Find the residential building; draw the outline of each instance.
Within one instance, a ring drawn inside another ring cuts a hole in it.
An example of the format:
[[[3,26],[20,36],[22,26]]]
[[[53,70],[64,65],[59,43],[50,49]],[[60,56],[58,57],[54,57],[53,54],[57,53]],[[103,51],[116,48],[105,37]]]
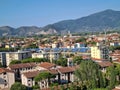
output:
[[[49,51],[51,52],[42,52],[36,53],[32,53],[32,58],[44,58],[49,59],[52,63],[52,60],[56,60],[59,59],[61,53],[59,52]]]
[[[106,72],[106,68],[113,65],[110,61],[100,61],[102,62],[98,62],[96,63],[100,66],[100,70],[105,73]]]
[[[11,70],[3,68],[0,68],[0,89],[4,89],[3,90],[7,88],[7,89],[11,89],[9,88],[15,83],[15,79],[14,72]]]
[[[107,47],[105,46],[92,46],[91,49],[91,58],[102,59],[109,59],[109,55],[108,57],[109,54],[109,51]]]
[[[75,69],[72,67],[63,67],[54,69],[46,70],[40,70],[39,72],[39,70],[28,72],[22,73],[21,78],[22,78],[21,81],[22,79],[22,84],[27,86],[30,87],[31,87],[37,84],[36,83],[34,80],[35,76],[36,76],[42,72],[46,71],[50,73],[55,75],[55,77],[50,79],[50,82],[52,82],[56,81],[60,84],[68,83],[69,82],[73,82],[74,80],[74,73]],[[49,86],[49,84],[48,79],[43,79],[45,80],[41,80],[39,83],[39,85],[41,89],[46,88],[50,87]]]
[[[28,58],[32,57],[31,56],[31,52],[27,51],[19,51],[17,52],[6,52],[6,65],[8,66],[12,60],[20,60]]]
[[[36,66],[38,66],[34,63],[24,63],[20,64],[16,64],[10,65],[8,67],[9,70],[13,70],[15,73],[15,79],[21,79],[21,73],[25,72],[32,71],[36,70]]]
[[[43,62],[39,64],[38,63],[37,70],[41,71],[42,70],[46,70],[55,69],[59,67],[55,64],[47,62]]]
[[[6,67],[6,53],[4,52],[0,52],[0,62],[2,65],[2,66]]]
[[[60,52],[48,52],[49,56],[50,63],[51,62],[54,60],[60,59],[59,58],[61,54]]]
[[[32,58],[44,58],[49,59],[48,56],[49,56],[48,53],[42,50],[37,51],[39,52],[32,53]]]

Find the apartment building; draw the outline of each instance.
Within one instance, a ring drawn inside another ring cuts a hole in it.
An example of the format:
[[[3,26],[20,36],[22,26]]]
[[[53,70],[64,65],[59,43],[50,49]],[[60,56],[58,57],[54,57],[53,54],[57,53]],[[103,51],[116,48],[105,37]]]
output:
[[[52,63],[52,60],[56,60],[59,59],[61,53],[59,52],[40,52],[38,53],[32,53],[32,58],[44,58],[49,59]]]
[[[22,84],[26,86],[31,87],[35,85],[36,84],[34,80],[34,77],[38,75],[40,72],[41,71],[33,71],[31,72],[27,72],[22,74],[21,76],[22,80]],[[39,85],[41,89],[46,88],[48,88],[48,80],[46,78],[45,80],[41,80],[39,83]]]
[[[4,52],[0,52],[0,62],[2,65],[2,66],[6,67],[6,53]]]
[[[9,88],[15,83],[15,79],[14,72],[8,69],[2,68],[0,68],[0,90],[3,89],[3,90],[7,88],[7,89],[11,89]]]
[[[49,57],[47,56],[49,56],[47,52],[41,51],[37,52],[39,53],[32,53],[32,58],[44,58],[48,59]]]
[[[6,65],[8,66],[12,60],[20,60],[28,58],[32,57],[31,56],[31,52],[27,51],[19,51],[17,52],[6,52]]]
[[[22,83],[22,84],[27,86],[30,87],[31,87],[37,84],[34,80],[35,76],[36,76],[40,73],[45,71],[50,72],[50,73],[55,75],[55,77],[50,79],[50,81],[51,83],[55,81],[56,81],[61,84],[68,83],[69,82],[73,82],[74,80],[74,73],[75,69],[72,67],[62,67],[60,68],[53,69],[47,70],[42,70],[38,71],[40,70],[33,71],[22,73],[21,77]],[[41,89],[48,88],[49,86],[49,84],[48,79],[44,79],[40,81],[39,80],[39,85]]]
[[[44,79],[38,82],[39,83],[35,82],[34,78],[39,74],[42,72],[48,72],[54,75],[55,75],[55,77],[50,79],[51,84],[52,82],[56,82],[56,81],[61,84],[63,83],[64,85],[64,83],[73,82],[74,80],[74,75],[75,67],[67,67],[57,66],[56,64],[45,62],[38,64],[36,68],[37,69],[33,71],[29,71],[21,73],[21,80],[23,85],[30,87],[35,86],[33,85],[39,84],[40,88],[43,89],[43,88],[47,88],[49,87],[49,83],[48,79]]]
[[[108,53],[109,55],[109,51],[107,47],[105,46],[92,46],[91,49],[91,58],[102,59],[108,59],[109,58]]]
[[[24,63],[20,64],[16,64],[10,65],[9,64],[8,69],[14,71],[15,73],[15,79],[21,79],[21,73],[25,72],[32,71],[36,70],[36,66],[38,66],[34,63]]]

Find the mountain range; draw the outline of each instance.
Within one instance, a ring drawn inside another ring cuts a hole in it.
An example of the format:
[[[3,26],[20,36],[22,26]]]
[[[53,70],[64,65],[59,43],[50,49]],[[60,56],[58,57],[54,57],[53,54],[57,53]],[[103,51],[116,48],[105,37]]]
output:
[[[96,31],[98,32],[103,31],[107,29],[108,30],[120,30],[120,11],[117,11],[109,9],[107,10],[106,10],[92,14],[88,16],[83,17],[76,19],[69,20],[65,20],[52,24],[47,25],[43,27],[31,26],[23,26],[18,28],[14,28],[9,26],[4,26],[0,27],[0,36],[25,36],[32,35],[49,34],[61,33],[64,32],[69,31],[73,33],[82,32],[92,32]]]

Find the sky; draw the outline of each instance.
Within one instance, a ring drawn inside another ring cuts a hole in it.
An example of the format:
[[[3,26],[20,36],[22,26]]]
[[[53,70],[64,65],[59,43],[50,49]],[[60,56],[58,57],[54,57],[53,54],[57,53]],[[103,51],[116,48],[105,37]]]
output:
[[[120,11],[120,0],[0,0],[0,26],[9,26],[17,28],[17,27],[24,26],[35,26],[42,27],[48,24],[51,24],[59,21],[71,19],[75,19],[90,15],[91,14],[102,11],[108,9],[117,10],[115,11]]]

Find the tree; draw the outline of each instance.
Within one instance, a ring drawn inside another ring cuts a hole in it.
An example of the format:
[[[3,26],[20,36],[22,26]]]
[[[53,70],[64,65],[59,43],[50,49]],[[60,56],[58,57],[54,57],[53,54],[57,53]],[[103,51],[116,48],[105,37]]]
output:
[[[67,66],[67,59],[62,57],[61,57],[57,60],[53,60],[54,63],[58,65],[65,66]]]
[[[117,77],[118,84],[120,84],[120,64],[116,64],[115,67],[116,65],[115,69]]]
[[[27,90],[27,87],[26,86],[21,84],[20,82],[18,82],[14,83],[11,87],[10,90]]]
[[[33,44],[31,44],[27,47],[25,48],[38,48],[38,46],[37,45],[32,43]]]
[[[12,64],[18,64],[22,62],[19,60],[13,60],[9,63]]]
[[[26,58],[28,59],[18,60],[13,60],[9,63],[11,64],[15,64],[24,63],[37,62],[49,62],[51,61],[45,58]]]
[[[46,71],[45,71],[40,73],[33,79],[37,82],[41,82],[39,81],[44,80],[45,82],[46,85],[48,80],[48,84],[50,84],[50,78],[53,78],[54,76],[54,75]]]
[[[0,61],[0,68],[3,67],[2,63]]]
[[[109,84],[108,89],[110,89],[110,90],[115,87],[116,79],[116,75],[114,66],[111,66],[107,68],[106,75],[109,81]]]
[[[90,60],[84,60],[86,61],[82,61],[80,64],[79,68],[75,71],[75,75],[76,75],[82,86],[83,85],[84,86],[85,85],[87,89],[91,89],[101,86],[100,83],[104,81],[100,80],[101,79],[103,78],[100,78],[101,73],[100,72],[102,71],[99,70],[99,66],[94,62]]]
[[[83,59],[82,58],[81,56],[75,56],[73,59],[73,63],[77,65],[79,65]]]
[[[78,39],[74,42],[85,42],[86,40],[86,38],[82,37]]]

